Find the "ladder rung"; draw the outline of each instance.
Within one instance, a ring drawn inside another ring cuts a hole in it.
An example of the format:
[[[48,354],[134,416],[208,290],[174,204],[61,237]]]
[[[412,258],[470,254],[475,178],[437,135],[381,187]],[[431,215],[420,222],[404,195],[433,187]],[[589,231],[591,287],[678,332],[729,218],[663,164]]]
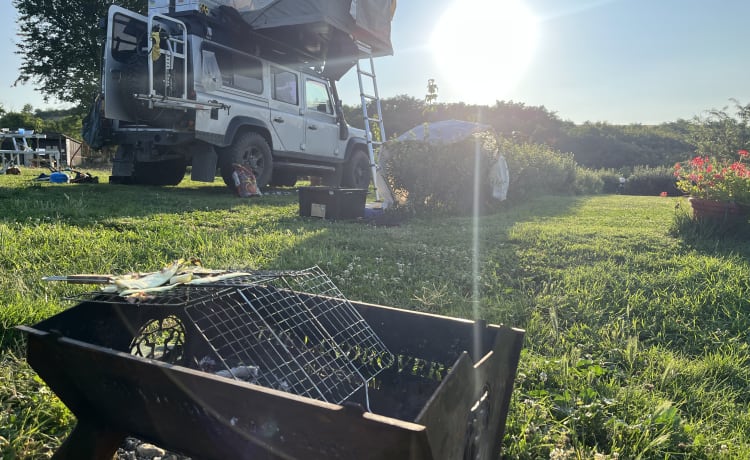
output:
[[[367,117],[368,121],[375,122],[379,122],[381,121],[380,118]]]
[[[377,99],[376,96],[371,95],[362,93],[361,92],[360,96],[371,100],[375,100]]]
[[[370,77],[374,79],[376,78],[375,74],[373,72],[369,72],[362,70],[357,71],[362,75],[364,75]]]

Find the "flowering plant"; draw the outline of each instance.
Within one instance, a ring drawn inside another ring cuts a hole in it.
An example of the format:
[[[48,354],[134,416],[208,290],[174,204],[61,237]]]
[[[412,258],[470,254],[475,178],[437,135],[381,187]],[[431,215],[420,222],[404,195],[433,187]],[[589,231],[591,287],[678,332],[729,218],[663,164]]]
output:
[[[721,161],[705,156],[698,156],[694,158],[684,167],[678,162],[675,166],[674,176],[678,179],[676,185],[678,189],[691,196],[702,199],[725,201],[733,201],[739,204],[750,205],[750,169],[745,162],[750,155],[747,150],[738,150],[739,159],[732,162],[728,161]]]

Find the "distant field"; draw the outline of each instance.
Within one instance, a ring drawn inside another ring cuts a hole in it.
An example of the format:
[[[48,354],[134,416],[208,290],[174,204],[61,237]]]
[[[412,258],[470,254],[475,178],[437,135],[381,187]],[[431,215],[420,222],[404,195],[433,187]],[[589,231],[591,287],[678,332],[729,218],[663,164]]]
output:
[[[45,275],[84,273],[120,273],[157,270],[176,258],[195,256],[211,268],[289,269],[319,265],[350,299],[472,319],[472,294],[478,290],[480,318],[527,329],[503,450],[508,458],[747,458],[750,447],[750,374],[747,332],[750,328],[750,244],[715,241],[687,244],[669,233],[678,199],[627,196],[543,197],[478,220],[478,278],[472,277],[474,221],[470,218],[412,219],[397,227],[375,227],[353,222],[332,222],[299,217],[296,190],[286,189],[253,200],[232,197],[219,180],[213,184],[186,183],[172,189],[107,185],[107,172],[98,171],[102,184],[56,185],[29,181],[41,171],[26,170],[22,176],[0,176],[0,320],[1,324],[0,449],[3,458],[48,458],[76,420],[25,364],[22,337],[11,327],[47,318],[69,305],[60,298],[82,292],[85,287],[41,281]]]

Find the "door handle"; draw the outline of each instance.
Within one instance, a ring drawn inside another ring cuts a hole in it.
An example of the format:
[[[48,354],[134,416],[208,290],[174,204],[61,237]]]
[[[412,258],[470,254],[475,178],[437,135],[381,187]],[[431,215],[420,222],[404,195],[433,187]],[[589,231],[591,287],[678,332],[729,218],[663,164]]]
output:
[[[308,125],[308,129],[311,130],[316,130],[318,129],[317,125],[311,124],[312,125]]]
[[[278,116],[273,118],[273,121],[279,123],[284,123],[284,118]]]

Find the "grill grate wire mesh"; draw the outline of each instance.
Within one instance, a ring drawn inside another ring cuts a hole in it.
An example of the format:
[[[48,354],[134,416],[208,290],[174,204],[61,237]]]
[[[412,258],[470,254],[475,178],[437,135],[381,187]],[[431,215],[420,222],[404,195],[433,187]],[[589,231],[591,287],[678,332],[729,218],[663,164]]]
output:
[[[381,371],[394,363],[394,357],[357,310],[318,266],[302,270],[250,272],[241,276],[201,285],[181,285],[162,293],[138,298],[137,304],[181,306],[188,320],[193,323],[220,361],[206,371],[307,397],[338,404],[342,403],[363,388],[366,410],[370,410],[366,384]],[[89,301],[123,304],[129,301],[115,294],[87,293]]]
[[[382,369],[393,364],[393,356],[358,312],[318,266],[305,270],[258,274],[256,279],[234,278],[222,283],[238,287],[227,294],[189,305],[186,309],[187,314],[233,375],[250,367],[252,371],[251,381],[264,386],[333,403],[341,403],[361,388],[365,389],[365,405],[369,407],[366,394],[368,381]]]

